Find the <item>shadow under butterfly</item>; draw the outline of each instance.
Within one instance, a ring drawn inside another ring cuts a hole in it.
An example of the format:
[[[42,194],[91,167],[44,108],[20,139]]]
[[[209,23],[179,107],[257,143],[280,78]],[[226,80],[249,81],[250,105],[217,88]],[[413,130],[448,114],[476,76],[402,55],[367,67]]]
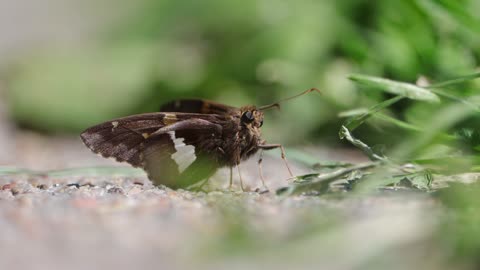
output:
[[[293,176],[285,157],[285,152],[282,144],[268,144],[261,137],[261,131],[264,115],[263,111],[272,108],[279,108],[279,103],[314,91],[320,92],[317,88],[312,88],[297,95],[266,106],[257,107],[252,105],[238,108],[210,101],[197,99],[186,99],[169,102],[162,107],[160,112],[139,114],[111,120],[89,128],[83,132],[80,136],[85,145],[94,152],[106,158],[114,158],[119,162],[126,162],[135,167],[143,168],[152,182],[157,185],[164,185],[174,189],[191,187],[203,180],[202,186],[220,167],[230,167],[230,188],[232,185],[232,168],[237,166],[241,187],[243,191],[243,184],[238,164],[255,154],[260,150],[259,169],[262,182],[265,187],[261,166],[263,151],[277,148],[281,148],[281,154],[289,173]]]

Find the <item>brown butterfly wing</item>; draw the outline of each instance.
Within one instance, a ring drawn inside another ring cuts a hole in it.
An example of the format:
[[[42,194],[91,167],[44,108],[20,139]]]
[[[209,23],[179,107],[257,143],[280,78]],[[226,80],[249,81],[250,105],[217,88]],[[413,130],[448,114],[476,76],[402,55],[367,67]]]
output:
[[[172,141],[172,134],[163,134],[154,138],[147,140],[145,146],[142,156],[143,167],[152,181],[156,184],[162,184],[174,188],[184,188],[194,184],[203,179],[208,178],[215,173],[219,166],[214,153],[208,154],[202,147],[201,141],[206,141],[211,137],[198,132],[192,132],[188,130],[175,131],[177,137]],[[195,137],[195,140],[186,140],[178,133],[185,133],[190,137]]]
[[[148,172],[149,178],[157,184],[163,184],[173,188],[182,188],[190,186],[203,179],[206,179],[213,175],[220,166],[218,152],[218,141],[222,135],[222,122],[226,119],[219,115],[177,113],[178,120],[183,119],[184,123],[189,122],[183,127],[159,136],[155,136],[148,139],[143,155],[144,169]],[[167,162],[172,162],[173,159],[175,166],[162,166]],[[173,143],[173,147],[165,147],[167,141]],[[185,119],[187,116],[193,116],[193,118]]]
[[[163,122],[164,114],[160,113],[154,113],[150,114],[144,114],[131,116],[117,119],[100,124],[87,129],[80,136],[85,145],[94,152],[106,158],[114,158],[119,162],[126,162],[135,167],[142,167],[142,161],[141,154],[143,150],[145,141],[144,134],[149,134],[162,127],[165,126]]]
[[[160,109],[161,112],[182,112],[189,113],[212,114],[216,114],[221,115],[229,113],[239,109],[237,108],[212,101],[208,100],[198,99],[181,99],[179,100],[175,100],[167,103],[163,105]]]
[[[163,184],[173,188],[186,187],[212,175],[218,167],[215,157],[211,155],[210,150],[215,148],[211,135],[220,136],[218,129],[210,128],[213,123],[222,117],[215,115],[207,115],[183,113],[176,114],[160,113],[151,113],[131,116],[117,119],[100,124],[88,129],[81,134],[81,138],[87,147],[106,158],[114,158],[120,162],[127,162],[135,167],[142,167],[147,173],[150,179],[156,184]],[[151,135],[162,128],[178,122],[201,118],[207,124],[200,127],[193,125],[187,125],[177,130],[162,134]]]
[[[146,172],[149,179],[157,185],[163,184],[164,185],[173,188],[180,187],[177,183],[180,178],[180,172],[178,166],[172,156],[176,151],[173,142],[168,134],[163,134],[151,139],[145,140],[144,148],[141,155],[142,163],[142,167]]]

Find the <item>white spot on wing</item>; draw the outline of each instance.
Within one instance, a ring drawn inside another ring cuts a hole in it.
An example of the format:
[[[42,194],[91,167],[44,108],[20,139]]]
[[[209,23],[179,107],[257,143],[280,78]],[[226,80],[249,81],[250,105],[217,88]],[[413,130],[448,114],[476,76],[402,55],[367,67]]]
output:
[[[187,169],[196,159],[195,152],[195,147],[191,145],[186,145],[184,142],[184,138],[176,138],[174,130],[170,132],[168,132],[174,144],[174,145],[176,152],[171,156],[177,164],[179,168],[180,173],[181,173]]]
[[[112,125],[112,132],[118,127],[119,123],[120,122],[115,121],[111,123]]]

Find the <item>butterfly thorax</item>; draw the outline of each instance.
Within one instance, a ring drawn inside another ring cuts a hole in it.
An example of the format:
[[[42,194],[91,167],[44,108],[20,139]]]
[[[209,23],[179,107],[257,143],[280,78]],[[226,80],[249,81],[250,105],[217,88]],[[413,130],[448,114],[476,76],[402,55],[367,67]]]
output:
[[[263,123],[263,112],[256,110],[254,106],[241,107],[238,111],[227,115],[227,123],[224,129],[223,136],[226,139],[222,141],[225,142],[220,151],[223,155],[222,161],[224,166],[233,166],[237,165],[242,161],[247,159],[259,150],[259,145],[263,143],[261,136],[261,132],[260,128]]]

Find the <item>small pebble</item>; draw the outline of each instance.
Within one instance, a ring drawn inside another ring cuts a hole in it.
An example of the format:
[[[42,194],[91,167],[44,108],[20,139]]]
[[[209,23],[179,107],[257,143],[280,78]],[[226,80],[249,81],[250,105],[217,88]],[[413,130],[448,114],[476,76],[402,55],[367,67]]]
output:
[[[80,186],[78,183],[72,183],[65,185],[68,187],[76,187],[77,189],[81,187]]]
[[[267,189],[263,190],[258,191],[259,194],[264,194],[269,193],[269,190]]]
[[[113,194],[120,194],[124,195],[125,193],[123,189],[119,187],[111,187],[113,188],[109,188],[107,191],[108,193]]]
[[[86,183],[81,185],[83,187],[87,186],[88,187],[95,187],[95,185],[89,182]]]
[[[11,189],[16,185],[12,183],[13,184],[6,184],[1,187],[2,190],[7,190]]]
[[[11,191],[12,195],[16,196],[17,195],[21,192],[16,188],[12,188]]]
[[[135,186],[128,191],[128,195],[135,195],[140,193],[144,191],[140,188],[136,186]]]
[[[44,190],[48,189],[48,186],[44,184],[41,184],[36,187],[39,189]]]

